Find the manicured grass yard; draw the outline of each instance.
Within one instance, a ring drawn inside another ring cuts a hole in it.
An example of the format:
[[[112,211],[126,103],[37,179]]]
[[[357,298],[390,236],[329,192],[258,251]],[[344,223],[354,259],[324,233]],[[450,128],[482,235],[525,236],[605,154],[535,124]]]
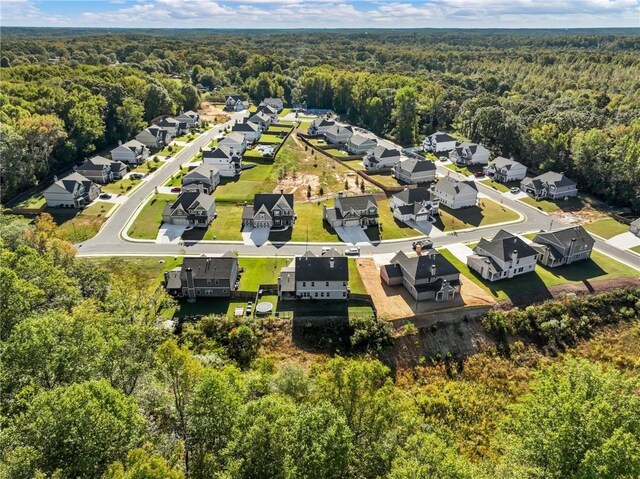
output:
[[[216,201],[216,208],[217,216],[210,224],[206,230],[201,228],[194,228],[183,233],[182,239],[186,241],[211,240],[217,240],[238,241],[242,240],[241,230],[242,220],[242,206],[220,203]]]
[[[567,200],[541,200],[537,201],[531,197],[527,197],[518,200],[536,208],[544,212],[549,213],[561,210],[568,211],[581,208],[584,204],[583,200],[578,197],[572,197]]]
[[[174,173],[174,175],[165,182],[164,186],[171,187],[177,187],[181,186],[182,182],[182,177],[188,172],[188,168],[183,167],[179,172]]]
[[[178,137],[177,136],[174,140],[176,141],[185,142],[190,142],[196,139],[197,137],[197,135],[191,134],[187,134],[189,135],[185,135]]]
[[[162,167],[165,163],[159,160],[150,160],[146,161],[138,166],[131,171],[137,173],[146,174],[151,173]]]
[[[106,216],[115,204],[105,202],[97,201],[84,210],[75,210],[53,209],[46,211],[51,214],[58,225],[57,236],[65,240],[72,242],[79,242],[84,241],[93,237],[97,234],[103,224],[106,220]]]
[[[292,126],[270,126],[267,131],[266,133],[268,134],[275,133],[287,133],[291,130]]]
[[[39,209],[45,206],[46,200],[42,194],[43,193],[37,193],[30,196],[21,202],[15,205],[14,208],[23,209]]]
[[[640,254],[640,245],[632,248],[631,247],[631,251],[635,252],[636,253]]]
[[[342,162],[346,165],[347,165],[355,170],[364,171],[365,169],[361,159],[356,159],[358,160],[346,160]]]
[[[513,182],[506,185],[502,183],[495,181],[491,179],[486,179],[479,182],[482,183],[482,184],[504,193],[509,191],[511,186],[519,186],[518,182]]]
[[[168,201],[174,201],[178,195],[164,194],[157,194],[148,202],[145,205],[139,213],[129,230],[128,235],[133,238],[142,239],[155,239],[162,222],[162,212]]]
[[[389,199],[382,200],[376,200],[379,208],[379,221],[381,225],[381,231],[378,235],[378,230],[374,227],[369,227],[366,231],[371,240],[376,241],[379,239],[384,240],[407,238],[421,236],[422,234],[404,223],[399,221],[394,218],[389,206]]]
[[[257,164],[252,168],[246,169],[242,171],[241,176],[241,181],[263,181],[267,180],[270,176],[273,169],[273,165],[271,164],[265,165],[261,164]]]
[[[358,268],[358,266],[355,259],[349,257],[348,261],[349,273],[349,282],[351,293],[358,294],[367,294],[367,291],[361,278]]]
[[[278,136],[266,133],[268,134],[262,134],[258,141],[259,144],[278,144],[282,143],[283,139]]]
[[[259,150],[255,149],[248,149],[244,152],[243,157],[244,159],[261,158],[263,157],[262,153]]]
[[[470,269],[450,252],[445,249],[440,251],[462,274],[487,291],[498,301],[520,297],[524,297],[528,294],[534,294],[540,291],[545,291],[548,287],[570,283],[578,283],[593,280],[613,279],[627,277],[637,277],[637,271],[601,253],[593,251],[590,260],[576,262],[570,265],[553,268],[546,268],[538,264],[535,268],[535,272],[493,282],[486,281]]]
[[[239,288],[242,291],[257,291],[260,285],[271,284],[276,284],[281,269],[289,264],[292,258],[240,258],[239,262],[239,266],[245,270],[241,277]]]
[[[330,149],[323,150],[323,151],[330,155],[332,155],[336,157],[347,157],[348,155],[349,154],[344,151],[336,148],[332,148]]]
[[[629,226],[617,221],[613,218],[607,218],[591,223],[583,225],[586,230],[605,239],[609,239],[615,236],[629,231]]]
[[[115,194],[124,194],[133,189],[137,185],[141,182],[141,180],[135,179],[123,179],[116,182],[107,184],[102,186],[102,192],[106,193]]]
[[[169,145],[162,150],[157,153],[158,156],[174,156],[184,148],[184,146],[178,145]]]
[[[269,192],[274,188],[265,184],[266,179],[270,176],[273,165],[257,165],[256,167],[242,172],[239,178],[224,178],[221,183],[216,189],[214,193],[217,202],[222,203],[241,203],[245,201],[252,201],[255,194]]]
[[[442,166],[448,169],[457,172],[466,176],[470,176],[479,171],[483,171],[483,165],[473,165],[467,166],[450,163],[447,163]]]
[[[395,177],[393,177],[390,173],[388,174],[374,174],[368,175],[372,177],[371,178],[376,180],[383,184],[383,185],[391,187],[396,187],[401,185],[398,182]]]
[[[514,211],[487,198],[479,198],[479,206],[454,210],[442,205],[441,204],[439,217],[434,226],[444,231],[451,231],[474,227],[486,226],[492,224],[515,221],[519,218],[518,214]]]
[[[336,233],[328,228],[322,217],[323,209],[322,205],[325,204],[330,208],[333,204],[332,200],[318,204],[316,203],[296,203],[294,207],[297,219],[292,232],[291,241],[307,241],[307,232],[309,242],[337,242],[339,239]]]

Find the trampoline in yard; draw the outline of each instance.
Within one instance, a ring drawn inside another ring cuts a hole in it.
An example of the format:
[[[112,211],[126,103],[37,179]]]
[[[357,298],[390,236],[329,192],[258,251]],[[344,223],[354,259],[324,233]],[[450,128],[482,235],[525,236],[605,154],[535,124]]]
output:
[[[272,312],[273,310],[273,304],[269,302],[261,302],[257,304],[255,309],[257,314],[268,314]]]

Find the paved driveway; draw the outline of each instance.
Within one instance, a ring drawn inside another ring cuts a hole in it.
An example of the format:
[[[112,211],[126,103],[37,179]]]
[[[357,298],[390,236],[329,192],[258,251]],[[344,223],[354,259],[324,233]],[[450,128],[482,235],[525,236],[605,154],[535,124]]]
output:
[[[467,246],[461,243],[457,243],[455,244],[449,245],[447,249],[459,260],[465,264],[466,264],[467,257],[473,254],[473,251]]]
[[[160,228],[156,239],[156,243],[173,244],[179,244],[182,235],[186,229],[187,225],[179,225],[169,224],[163,223]]]
[[[359,243],[363,243],[370,244],[370,241],[366,234],[365,230],[359,226],[353,226],[349,227],[335,227],[336,232],[340,238],[344,243],[351,244],[355,245]]]
[[[630,232],[626,232],[610,238],[607,242],[612,245],[623,250],[633,248],[640,245],[640,238],[636,236]]]
[[[264,244],[268,241],[270,230],[269,228],[259,228],[245,227],[242,231],[242,235],[243,241],[245,245],[260,246]]]
[[[405,223],[412,228],[418,231],[427,236],[434,237],[439,237],[446,236],[446,233],[435,227],[431,222],[427,221],[416,222],[412,221],[409,221]]]

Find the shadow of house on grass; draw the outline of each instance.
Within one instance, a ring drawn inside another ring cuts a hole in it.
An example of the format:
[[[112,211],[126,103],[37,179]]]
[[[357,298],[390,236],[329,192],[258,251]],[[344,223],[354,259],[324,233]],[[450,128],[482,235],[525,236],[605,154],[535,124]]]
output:
[[[476,271],[469,269],[470,273],[487,288],[494,298],[499,298],[499,292],[504,293],[514,306],[521,305],[527,305],[532,303],[551,299],[552,295],[547,286],[536,271],[511,278],[507,278],[493,282],[484,280]]]
[[[463,227],[479,227],[485,216],[482,208],[476,206],[454,210],[442,204],[440,206],[440,212],[434,225],[437,228],[443,231],[448,230],[452,230],[443,223],[442,218],[443,213],[453,218],[453,225],[457,227],[459,223]],[[506,212],[506,207],[502,209]]]

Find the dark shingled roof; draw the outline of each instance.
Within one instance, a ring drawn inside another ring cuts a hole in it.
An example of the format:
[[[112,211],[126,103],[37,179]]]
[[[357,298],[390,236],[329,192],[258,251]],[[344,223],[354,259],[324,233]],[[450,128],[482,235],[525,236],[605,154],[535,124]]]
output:
[[[576,226],[554,231],[546,232],[537,234],[534,240],[537,243],[539,239],[543,238],[551,242],[556,242],[561,244],[567,249],[575,239],[576,244],[575,246],[580,247],[585,246],[592,247],[595,243],[594,238],[581,226]]]
[[[432,193],[428,189],[419,187],[420,188],[406,188],[402,191],[393,195],[395,197],[405,203],[410,204],[418,202],[427,201],[431,201]]]
[[[481,239],[473,251],[483,250],[495,257],[503,261],[507,261],[511,259],[513,252],[517,250],[519,258],[532,256],[538,254],[534,249],[520,238],[504,230],[500,230],[491,240]]]
[[[426,160],[421,160],[414,158],[407,158],[409,159],[402,160],[399,164],[399,168],[410,173],[418,173],[423,172],[432,171],[436,170],[436,165],[432,161]]]
[[[403,252],[399,252],[391,261],[392,264],[397,263],[410,275],[417,280],[433,277],[432,268],[435,264],[435,277],[460,273],[451,262],[450,262],[441,254],[434,250],[430,250],[420,256],[409,258]]]
[[[434,139],[438,142],[444,142],[455,141],[455,138],[446,133],[441,132],[437,132],[429,136],[429,138]]]
[[[358,195],[360,196],[343,197],[341,198],[339,197],[335,199],[334,204],[335,207],[342,211],[347,211],[351,209],[358,210],[362,210],[367,209],[369,202],[370,202],[377,206],[377,203],[373,195]]]
[[[306,256],[304,257],[299,257],[295,259],[295,271],[296,281],[349,281],[348,258],[341,256],[336,257],[330,256],[326,256],[312,257]]]
[[[477,187],[475,182],[467,180],[468,181],[458,181],[449,176],[446,176],[439,180],[434,187],[437,190],[447,193],[451,195],[456,195],[460,193],[468,191],[470,189],[477,191]]]
[[[198,191],[189,192],[185,192],[180,195],[175,202],[167,204],[164,210],[163,214],[167,214],[178,206],[180,205],[186,212],[190,207],[195,207],[199,205],[208,210],[215,202],[214,197]]]
[[[186,282],[186,269],[191,268],[193,274],[194,282],[196,287],[200,286],[202,287],[207,285],[207,280],[218,281],[217,287],[234,287],[230,284],[232,271],[237,268],[238,258],[228,253],[222,257],[216,258],[207,258],[203,257],[193,258],[184,258],[182,266],[167,273],[167,289],[180,289]]]
[[[291,209],[293,209],[294,201],[293,194],[286,194],[274,193],[272,194],[255,194],[254,199],[253,211],[257,211],[264,205],[270,212],[282,196],[288,204]]]

